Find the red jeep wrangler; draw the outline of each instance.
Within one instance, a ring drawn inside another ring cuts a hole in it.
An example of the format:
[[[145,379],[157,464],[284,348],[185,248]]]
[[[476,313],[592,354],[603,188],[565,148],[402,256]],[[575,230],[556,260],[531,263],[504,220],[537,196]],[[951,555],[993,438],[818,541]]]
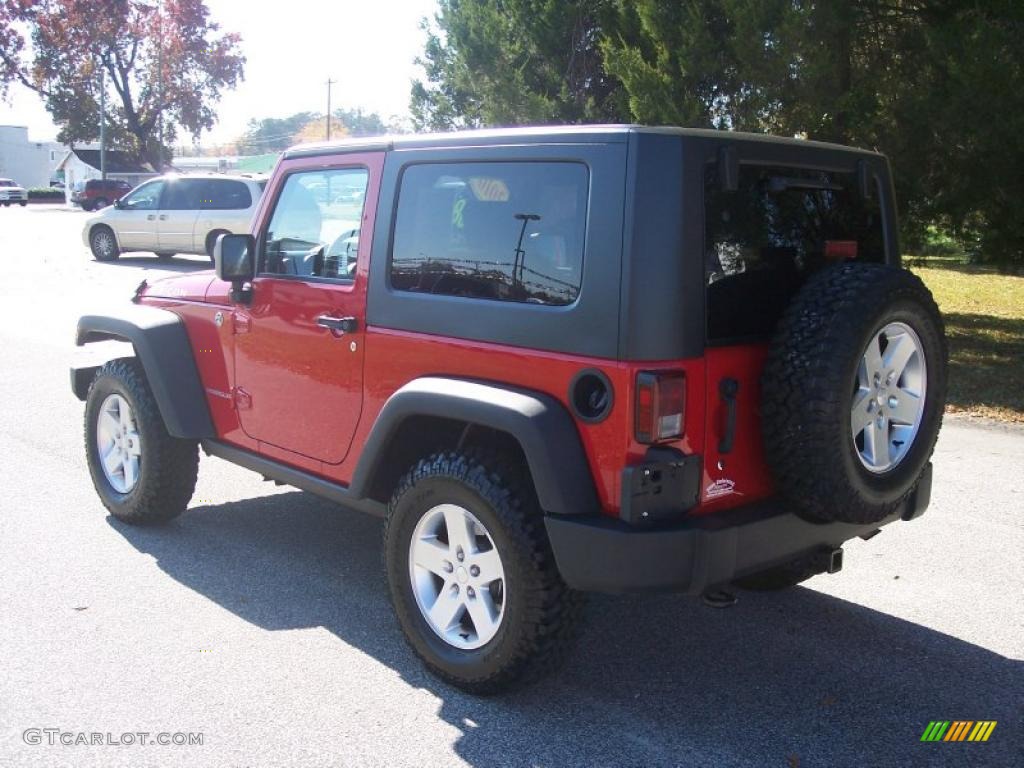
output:
[[[585,590],[703,592],[715,586],[782,587],[841,566],[842,542],[923,513],[931,488],[931,456],[944,409],[947,354],[942,321],[928,290],[901,267],[890,170],[879,154],[819,143],[713,131],[602,126],[492,131],[304,146],[285,152],[256,213],[251,235],[224,235],[216,246],[215,270],[140,285],[132,305],[78,321],[77,344],[113,338],[132,342],[136,356],[71,371],[72,390],[85,402],[85,445],[94,486],[111,514],[130,524],[165,521],[186,511],[197,478],[198,448],[278,481],[384,517],[384,564],[393,604],[407,641],[433,672],[461,688],[486,693],[548,668],[567,649]]]

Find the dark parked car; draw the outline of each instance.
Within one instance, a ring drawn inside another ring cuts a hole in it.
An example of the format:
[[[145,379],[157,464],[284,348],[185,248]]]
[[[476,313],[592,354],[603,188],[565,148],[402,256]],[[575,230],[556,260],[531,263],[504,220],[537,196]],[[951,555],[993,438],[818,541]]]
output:
[[[86,212],[106,207],[127,194],[133,187],[125,181],[109,179],[105,180],[93,179],[76,183],[73,189],[71,197],[72,204],[80,205]]]

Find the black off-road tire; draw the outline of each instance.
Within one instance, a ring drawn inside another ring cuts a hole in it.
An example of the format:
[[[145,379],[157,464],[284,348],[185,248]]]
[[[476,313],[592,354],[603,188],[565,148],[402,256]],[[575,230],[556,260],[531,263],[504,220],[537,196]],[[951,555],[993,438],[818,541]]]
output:
[[[915,490],[935,447],[946,398],[947,349],[942,318],[930,293],[918,277],[903,269],[879,264],[847,263],[822,270],[807,281],[779,321],[762,377],[762,426],[767,460],[782,494],[807,519],[862,524],[877,522],[899,510]],[[872,337],[892,321],[907,325],[919,336],[927,369],[926,395],[917,433],[903,458],[892,469],[879,473],[870,472],[862,463],[855,448],[850,419],[858,367]]]
[[[113,516],[124,522],[132,524],[151,524],[165,522],[184,512],[194,492],[198,469],[198,445],[196,441],[173,438],[167,431],[140,363],[135,358],[124,358],[107,362],[98,372],[91,385],[87,396],[85,412],[85,446],[90,473],[95,487],[103,503]],[[138,481],[128,493],[120,493],[111,484],[101,467],[97,437],[97,424],[102,403],[110,394],[118,394],[127,400],[135,419],[141,445]]]
[[[384,565],[392,603],[407,642],[429,669],[441,679],[468,692],[479,695],[495,693],[546,675],[560,664],[572,645],[582,612],[583,595],[568,588],[559,576],[536,497],[527,473],[515,469],[499,456],[477,453],[442,452],[419,462],[400,482],[390,501],[384,533]],[[487,528],[501,557],[507,585],[505,614],[496,635],[485,645],[472,651],[450,645],[432,630],[420,611],[413,593],[409,565],[409,552],[415,527],[426,512],[441,503],[454,503],[468,510]]]
[[[117,243],[116,237],[111,229],[105,225],[97,225],[90,230],[89,241],[91,250],[94,257],[97,261],[106,262],[118,260],[120,253]],[[111,248],[107,248],[101,238],[110,237]]]

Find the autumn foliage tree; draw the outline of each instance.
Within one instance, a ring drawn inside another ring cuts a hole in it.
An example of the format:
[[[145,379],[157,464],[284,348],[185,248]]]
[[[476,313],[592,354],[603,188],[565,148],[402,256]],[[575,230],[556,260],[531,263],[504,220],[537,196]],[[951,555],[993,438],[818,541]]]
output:
[[[181,130],[195,136],[212,127],[216,118],[215,107],[223,90],[234,86],[242,77],[245,58],[239,52],[239,35],[223,32],[210,19],[205,0],[168,0],[144,2],[137,0],[0,0],[0,97],[13,82],[39,93],[60,130],[59,140],[70,143],[98,138],[101,86],[107,89],[107,127],[112,140],[135,151],[158,169],[166,159],[166,148]]]

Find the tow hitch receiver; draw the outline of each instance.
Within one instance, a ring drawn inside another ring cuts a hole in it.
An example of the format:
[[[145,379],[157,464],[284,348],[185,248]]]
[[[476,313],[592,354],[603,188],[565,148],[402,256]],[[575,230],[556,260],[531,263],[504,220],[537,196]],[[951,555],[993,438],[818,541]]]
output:
[[[830,550],[824,550],[821,555],[823,562],[823,571],[829,574],[835,574],[842,570],[844,550],[840,547]]]

